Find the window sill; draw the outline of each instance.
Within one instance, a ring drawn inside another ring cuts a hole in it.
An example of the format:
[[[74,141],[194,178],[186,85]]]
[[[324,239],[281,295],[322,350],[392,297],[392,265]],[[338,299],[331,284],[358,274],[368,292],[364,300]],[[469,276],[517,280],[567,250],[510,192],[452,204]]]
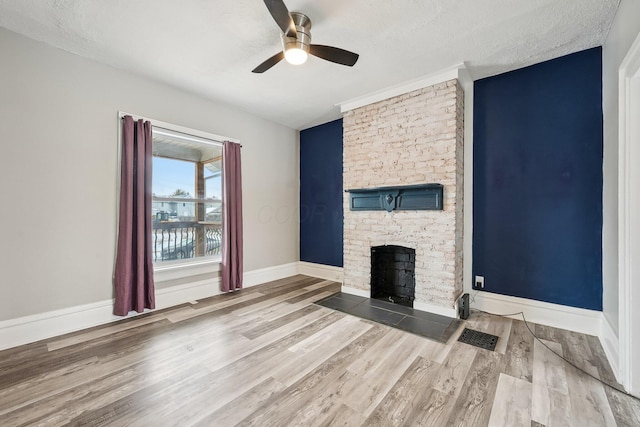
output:
[[[174,263],[154,266],[154,281],[161,282],[205,274],[212,274],[217,276],[220,269],[221,257],[217,257],[209,258],[202,260],[187,262]]]

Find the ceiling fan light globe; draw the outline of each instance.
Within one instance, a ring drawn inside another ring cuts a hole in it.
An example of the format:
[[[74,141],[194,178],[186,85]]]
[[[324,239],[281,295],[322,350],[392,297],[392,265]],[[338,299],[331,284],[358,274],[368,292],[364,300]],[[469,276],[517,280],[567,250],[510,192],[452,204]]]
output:
[[[302,49],[298,48],[290,48],[285,51],[285,58],[287,62],[293,65],[300,65],[306,62],[308,55],[306,51]]]

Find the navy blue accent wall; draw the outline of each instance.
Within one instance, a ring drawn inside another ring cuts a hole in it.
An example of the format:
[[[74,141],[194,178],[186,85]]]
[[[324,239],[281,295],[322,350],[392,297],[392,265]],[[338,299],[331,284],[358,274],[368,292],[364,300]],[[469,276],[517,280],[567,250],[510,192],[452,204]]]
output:
[[[328,123],[304,130],[300,132],[300,261],[343,267],[343,183],[342,179],[343,149],[343,135],[342,118]]]
[[[485,276],[485,291],[595,310],[602,310],[602,166],[603,144],[602,85],[602,49],[598,47],[497,76],[476,81],[474,86],[473,207],[473,274]]]

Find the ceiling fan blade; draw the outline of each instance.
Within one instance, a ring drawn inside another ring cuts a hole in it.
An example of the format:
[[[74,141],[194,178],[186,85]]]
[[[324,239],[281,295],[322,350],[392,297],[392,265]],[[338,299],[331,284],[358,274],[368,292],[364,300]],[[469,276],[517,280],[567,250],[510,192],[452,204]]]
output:
[[[296,33],[296,29],[293,21],[286,6],[282,0],[263,0],[267,8],[277,24],[285,35],[289,37],[295,37]]]
[[[357,62],[359,55],[355,53],[342,49],[330,46],[311,44],[309,53],[320,58],[343,65],[352,66]]]
[[[251,72],[256,73],[262,73],[266,71],[275,65],[283,59],[284,59],[284,54],[283,52],[279,52],[262,63]]]

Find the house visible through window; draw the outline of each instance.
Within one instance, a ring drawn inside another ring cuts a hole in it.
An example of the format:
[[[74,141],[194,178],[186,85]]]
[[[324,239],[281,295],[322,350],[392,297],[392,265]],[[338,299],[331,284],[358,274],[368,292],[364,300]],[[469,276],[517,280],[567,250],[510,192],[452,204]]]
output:
[[[218,142],[153,126],[153,156],[152,185],[153,189],[152,220],[152,240],[154,263],[219,256],[221,248],[222,230],[222,187],[221,183],[222,167],[222,144]]]

